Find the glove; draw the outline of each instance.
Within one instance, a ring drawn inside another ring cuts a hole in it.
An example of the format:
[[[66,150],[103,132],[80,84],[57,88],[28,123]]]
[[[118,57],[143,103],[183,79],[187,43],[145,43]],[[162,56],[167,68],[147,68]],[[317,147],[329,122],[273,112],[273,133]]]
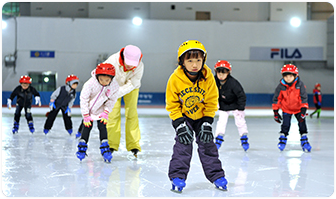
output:
[[[51,111],[54,109],[56,109],[56,105],[55,105],[54,101],[50,101],[49,106]]]
[[[108,113],[110,113],[106,110],[104,110],[104,112],[99,115],[99,118],[101,118],[100,122],[104,124],[105,126],[107,123],[108,117]]]
[[[301,108],[300,116],[299,121],[299,122],[303,122],[305,120],[307,108]]]
[[[199,133],[200,141],[204,143],[209,143],[213,141],[212,127],[210,123],[206,122],[205,122],[201,125],[201,129]]]
[[[90,127],[92,125],[91,121],[93,121],[93,120],[89,114],[85,114],[87,115],[84,115],[83,123],[85,127]]]
[[[274,114],[274,119],[276,122],[281,123],[282,117],[279,115],[278,110],[273,110]]]
[[[192,132],[186,124],[184,121],[183,123],[182,123],[178,126],[177,126],[175,130],[178,137],[179,142],[182,144],[187,145],[192,143],[193,141],[193,134]]]
[[[7,105],[8,109],[11,109],[11,106],[12,100],[8,98],[7,101]]]
[[[320,106],[321,106],[321,102],[317,102],[317,105]]]
[[[40,96],[39,98],[39,96],[35,96],[35,105],[39,104],[37,105],[41,106]]]
[[[64,113],[68,113],[68,116],[71,116],[71,110],[67,105],[67,108]]]

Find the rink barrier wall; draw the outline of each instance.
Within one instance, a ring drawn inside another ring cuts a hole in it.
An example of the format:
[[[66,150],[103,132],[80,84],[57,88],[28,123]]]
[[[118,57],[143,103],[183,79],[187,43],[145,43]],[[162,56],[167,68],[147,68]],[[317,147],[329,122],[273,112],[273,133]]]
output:
[[[138,105],[151,106],[165,106],[165,93],[149,92],[140,92],[139,94]],[[271,107],[272,103],[272,99],[274,94],[262,94],[246,93],[246,107]],[[322,108],[334,108],[334,94],[322,94]],[[50,90],[50,92],[44,91],[40,92],[41,98],[41,102],[42,106],[48,106],[49,104],[50,97],[52,93]],[[7,99],[9,98],[12,91],[2,91],[2,105],[5,106],[7,105]],[[314,108],[313,98],[313,94],[308,94],[308,103],[310,108]],[[79,106],[79,100],[80,92],[77,92],[75,101],[74,102],[74,106]],[[11,105],[15,105],[16,101],[15,97]],[[35,103],[35,99],[33,99],[33,106]],[[121,104],[124,105],[123,99]]]

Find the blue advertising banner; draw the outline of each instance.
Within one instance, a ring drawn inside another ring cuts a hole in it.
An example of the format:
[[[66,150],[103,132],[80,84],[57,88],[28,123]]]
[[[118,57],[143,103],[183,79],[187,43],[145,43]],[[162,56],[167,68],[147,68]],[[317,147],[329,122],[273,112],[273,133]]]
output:
[[[55,56],[55,51],[30,51],[30,57],[35,58],[54,58]]]

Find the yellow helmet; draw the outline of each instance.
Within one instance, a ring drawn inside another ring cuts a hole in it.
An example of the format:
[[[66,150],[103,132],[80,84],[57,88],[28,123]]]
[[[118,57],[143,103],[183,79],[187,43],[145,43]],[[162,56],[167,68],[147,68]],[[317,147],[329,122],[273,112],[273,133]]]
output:
[[[204,52],[204,62],[205,62],[207,54],[206,50],[203,44],[200,42],[196,40],[189,40],[184,42],[179,46],[178,51],[178,55],[177,60],[180,61],[179,59],[186,51],[194,49],[195,50],[199,50]]]

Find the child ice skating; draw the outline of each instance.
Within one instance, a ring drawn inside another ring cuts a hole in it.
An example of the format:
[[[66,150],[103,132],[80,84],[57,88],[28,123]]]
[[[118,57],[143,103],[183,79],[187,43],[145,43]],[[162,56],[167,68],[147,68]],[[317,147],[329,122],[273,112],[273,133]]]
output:
[[[110,63],[116,67],[116,74],[115,79],[118,83],[120,87],[119,92],[118,99],[111,113],[109,113],[109,119],[107,124],[108,138],[111,152],[118,151],[120,143],[121,133],[121,101],[123,97],[125,112],[125,135],[126,147],[127,151],[131,151],[135,157],[137,157],[137,153],[141,151],[140,141],[141,137],[137,110],[137,106],[139,93],[139,89],[141,85],[141,81],[143,74],[144,69],[144,65],[142,61],[142,55],[141,51],[137,46],[131,45],[127,45],[118,52],[110,56],[104,63]]]
[[[47,134],[50,130],[51,129],[59,111],[60,111],[61,109],[64,122],[65,128],[70,135],[71,135],[73,131],[72,126],[73,128],[71,117],[71,109],[73,105],[74,101],[76,97],[76,89],[79,83],[79,78],[75,75],[72,74],[67,77],[65,81],[65,85],[62,86],[57,88],[52,94],[50,98],[50,102],[49,104],[50,108],[50,112],[47,113],[47,117],[46,121],[44,125],[44,133]]]
[[[85,158],[91,129],[92,129],[93,121],[97,120],[97,124],[99,131],[99,136],[101,143],[100,150],[103,157],[104,161],[109,162],[111,161],[112,157],[107,138],[107,134],[106,125],[108,118],[108,114],[112,109],[117,99],[119,90],[119,85],[114,79],[115,74],[115,70],[114,66],[110,64],[106,64],[102,63],[97,66],[96,69],[91,72],[92,77],[84,84],[81,92],[80,99],[80,106],[84,125],[81,136],[79,140],[77,156],[81,161]]]
[[[285,147],[287,142],[287,138],[290,128],[292,115],[294,114],[298,122],[299,130],[301,137],[301,146],[304,152],[305,151],[311,152],[311,147],[308,141],[307,134],[306,116],[306,112],[308,107],[308,98],[305,85],[300,79],[298,69],[295,65],[291,64],[287,64],[282,67],[281,72],[283,77],[275,90],[272,107],[274,114],[274,120],[280,124],[283,117],[283,122],[282,122],[279,140],[278,147],[282,152]],[[278,110],[282,108],[282,117],[279,115]]]
[[[194,135],[195,134],[199,157],[203,167],[206,178],[218,188],[226,190],[227,186],[227,181],[218,155],[218,151],[213,141],[212,125],[217,108],[218,100],[218,90],[210,68],[205,64],[207,53],[202,43],[196,40],[190,40],[181,44],[178,50],[178,66],[170,77],[167,84],[166,91],[166,110],[170,112],[169,116],[172,120],[172,124],[175,130],[175,143],[173,147],[173,153],[170,161],[168,176],[172,183],[172,190],[179,192],[186,186],[186,182],[192,156]]]
[[[241,85],[238,80],[231,76],[232,65],[227,61],[223,60],[219,60],[214,66],[215,72],[215,78],[216,82],[219,92],[219,118],[217,123],[216,134],[216,143],[217,149],[219,149],[224,139],[223,140],[226,130],[227,123],[229,116],[229,114],[232,113],[234,117],[235,121],[235,125],[237,126],[240,137],[242,147],[245,151],[249,149],[248,137],[247,136],[248,132],[246,123],[245,118],[245,114],[246,96],[242,86]]]
[[[34,133],[35,129],[34,128],[33,119],[31,111],[32,98],[34,94],[35,100],[35,104],[41,106],[40,95],[36,89],[32,86],[31,87],[32,79],[27,75],[21,77],[19,81],[20,85],[15,88],[11,94],[9,99],[7,99],[7,105],[10,110],[11,108],[11,104],[15,97],[17,97],[16,104],[16,110],[14,116],[14,123],[13,128],[12,130],[13,134],[18,133],[20,117],[21,117],[21,112],[23,108],[25,112],[25,117],[27,121],[29,129],[31,133]]]
[[[320,117],[322,101],[321,90],[321,84],[316,82],[315,87],[313,90],[313,95],[314,93],[313,99],[315,107],[316,108],[314,112],[310,114],[311,119],[316,112],[317,114],[317,118],[319,118]]]

